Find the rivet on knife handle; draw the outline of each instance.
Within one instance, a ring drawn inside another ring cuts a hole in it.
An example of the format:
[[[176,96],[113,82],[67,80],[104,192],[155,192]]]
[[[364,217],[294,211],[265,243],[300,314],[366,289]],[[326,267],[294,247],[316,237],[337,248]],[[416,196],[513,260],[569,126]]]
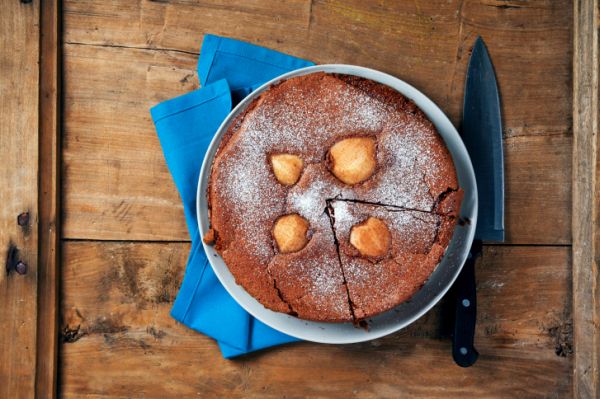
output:
[[[475,363],[479,355],[474,345],[475,326],[477,314],[475,268],[476,258],[481,254],[481,241],[474,240],[470,253],[455,284],[455,316],[452,353],[456,364],[462,367],[469,367]]]

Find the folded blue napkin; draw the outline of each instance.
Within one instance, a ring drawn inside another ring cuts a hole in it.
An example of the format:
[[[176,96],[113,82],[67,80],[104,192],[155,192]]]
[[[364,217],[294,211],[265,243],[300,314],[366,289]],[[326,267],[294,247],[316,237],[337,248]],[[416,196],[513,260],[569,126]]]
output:
[[[314,64],[310,62],[262,47],[231,39],[210,35],[205,35],[198,64],[198,74],[202,88],[156,105],[150,110],[167,164],[183,202],[185,216],[192,244],[184,278],[171,312],[174,318],[185,325],[215,339],[226,359],[276,345],[296,341],[297,339],[276,331],[249,315],[227,292],[219,282],[208,261],[202,245],[196,218],[196,192],[200,168],[206,151],[216,130],[235,104],[263,83],[284,73]]]

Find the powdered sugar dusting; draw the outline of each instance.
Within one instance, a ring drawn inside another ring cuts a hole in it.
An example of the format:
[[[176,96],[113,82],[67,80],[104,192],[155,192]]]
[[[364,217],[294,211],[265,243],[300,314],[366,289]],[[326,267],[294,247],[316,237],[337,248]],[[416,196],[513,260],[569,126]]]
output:
[[[286,201],[286,190],[274,178],[268,162],[269,154],[280,152],[299,154],[306,164],[323,161],[327,144],[341,134],[376,133],[383,128],[388,112],[385,106],[364,93],[333,78],[327,77],[329,85],[304,87],[292,85],[287,82],[276,88],[274,98],[262,97],[260,105],[246,115],[238,132],[223,150],[217,178],[213,180],[216,192],[235,206],[230,209],[232,222],[244,229],[249,236],[254,237],[252,252],[265,259],[272,253],[267,243],[271,241],[270,232],[264,227],[283,213],[283,205]],[[288,199],[308,221],[316,221],[325,208],[324,196],[319,187],[314,186],[306,193]],[[219,205],[220,201],[214,201],[215,205]]]
[[[345,256],[343,255],[342,257],[345,276],[353,288],[357,286],[362,287],[368,284],[369,286],[378,287],[382,285],[381,282],[385,276],[379,269],[379,267],[361,258]]]
[[[427,248],[423,248],[423,252],[428,249],[435,236],[436,229],[439,216],[432,214],[420,212],[404,211],[397,211],[390,213],[387,219],[390,224],[391,228],[398,236],[402,242],[414,247],[415,241],[420,240],[425,241]],[[383,210],[378,210],[376,214],[381,215]]]
[[[336,227],[343,229],[347,229],[351,225],[356,223],[356,217],[351,213],[350,208],[350,203],[346,201],[334,201],[332,205],[333,211],[334,223]]]
[[[340,267],[333,244],[333,237],[327,237],[332,240],[329,248],[321,249],[319,253],[314,253],[301,259],[297,258],[292,262],[295,264],[290,267],[289,262],[286,266],[288,270],[294,274],[290,279],[298,281],[307,288],[305,294],[313,295],[317,298],[322,295],[332,294],[336,292],[340,294],[340,288],[343,288],[343,281],[340,271]]]
[[[308,220],[314,221],[319,220],[325,211],[326,201],[327,197],[325,192],[327,187],[323,181],[324,180],[313,180],[307,189],[299,192],[294,190],[288,197],[289,209],[296,211],[302,216]]]
[[[365,221],[368,217],[375,217],[381,219],[387,226],[391,233],[394,240],[412,247],[415,241],[426,241],[428,246],[434,238],[439,216],[431,213],[417,211],[403,210],[383,206],[349,202],[347,201],[333,201],[332,204],[334,219],[334,227],[339,240],[344,242],[348,242],[351,229],[354,226]]]
[[[289,191],[287,199],[288,206],[287,207],[289,212],[297,212],[308,220],[323,223],[323,219],[327,222],[327,229],[330,229],[327,217],[324,219],[321,217],[325,214],[325,209],[327,205],[327,201],[334,198],[353,198],[353,192],[333,178],[329,171],[322,164],[314,164],[307,167],[302,178],[298,184]]]
[[[257,106],[246,114],[238,131],[221,150],[217,172],[211,178],[213,211],[217,212],[222,204],[230,204],[222,213],[228,224],[243,232],[243,236],[252,238],[242,242],[246,250],[264,261],[265,265],[280,255],[275,255],[271,233],[272,223],[280,216],[287,213],[298,213],[310,222],[311,231],[321,235],[326,233],[333,244],[333,235],[326,212],[327,201],[335,198],[356,199],[427,211],[432,211],[434,200],[427,183],[441,162],[429,148],[427,139],[436,133],[419,118],[412,118],[373,98],[362,91],[332,76],[315,74],[302,77],[304,85],[296,85],[293,78],[272,89],[258,99]],[[376,138],[378,169],[368,181],[354,186],[345,186],[335,179],[324,166],[327,150],[337,139],[357,135],[369,135]],[[343,281],[335,248],[332,254],[326,251],[319,256],[303,257],[288,271],[290,280],[308,279],[302,282],[307,297],[324,297],[338,290]],[[275,153],[290,153],[302,157],[305,167],[301,180],[289,189],[277,182],[269,165],[269,156]],[[350,209],[348,202],[334,201],[335,227],[348,230],[361,219]],[[406,231],[414,221],[399,216],[392,228]]]
[[[359,188],[360,192],[359,197],[365,200],[426,211],[431,211],[434,203],[434,199],[425,180],[423,169],[417,166],[417,159],[427,165],[430,158],[426,148],[419,139],[420,130],[403,122],[392,122],[384,130],[379,137],[378,158],[378,163],[384,166],[380,174],[374,177],[376,184],[363,191]]]
[[[219,184],[220,194],[229,199],[235,198],[236,207],[230,209],[229,217],[252,238],[243,243],[253,255],[258,256],[266,262],[273,254],[272,240],[270,230],[272,222],[284,212],[285,190],[281,186],[273,183],[273,179],[264,159],[256,157],[243,157],[243,151],[227,159],[221,170],[230,172],[223,175],[223,184]],[[257,206],[257,201],[260,197],[260,206]]]
[[[372,133],[380,131],[384,126],[388,112],[385,106],[359,91],[336,80],[329,79],[328,84],[318,89],[311,87],[301,87],[284,84],[276,89],[278,95],[274,98],[266,98],[261,105],[244,119],[244,133],[242,141],[260,145],[252,155],[258,155],[270,152],[284,151],[306,155],[304,161],[309,163],[321,161],[326,148],[325,143],[341,134]]]
[[[349,318],[350,311],[340,265],[338,259],[331,229],[317,231],[306,248],[297,253],[289,254],[279,254],[275,256],[269,266],[269,271],[275,280],[282,295],[294,310],[307,307],[327,318]],[[328,223],[328,218],[325,214],[320,218],[324,219],[320,224]]]

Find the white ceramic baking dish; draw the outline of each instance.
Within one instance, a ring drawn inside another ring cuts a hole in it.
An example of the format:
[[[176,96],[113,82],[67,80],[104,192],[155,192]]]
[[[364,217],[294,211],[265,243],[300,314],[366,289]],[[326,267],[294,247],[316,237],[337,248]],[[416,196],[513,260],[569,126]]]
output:
[[[379,338],[397,331],[411,324],[434,306],[450,288],[457,277],[467,257],[474,236],[477,219],[477,188],[472,164],[466,149],[456,129],[440,108],[421,92],[405,82],[395,77],[375,70],[357,66],[332,64],[308,67],[285,74],[262,85],[237,105],[223,122],[212,140],[201,168],[197,194],[197,213],[201,237],[209,228],[206,193],[211,166],[222,136],[234,118],[240,113],[258,96],[272,85],[292,77],[318,72],[347,74],[366,78],[389,86],[415,102],[433,123],[444,140],[452,156],[456,169],[460,186],[465,194],[460,213],[461,217],[471,222],[457,225],[448,248],[442,260],[423,287],[410,300],[368,320],[368,329],[358,328],[350,323],[327,323],[302,320],[289,315],[268,310],[238,285],[223,260],[212,246],[203,244],[209,260],[218,278],[225,288],[242,307],[259,320],[277,330],[304,340],[325,343],[342,344],[360,342]]]

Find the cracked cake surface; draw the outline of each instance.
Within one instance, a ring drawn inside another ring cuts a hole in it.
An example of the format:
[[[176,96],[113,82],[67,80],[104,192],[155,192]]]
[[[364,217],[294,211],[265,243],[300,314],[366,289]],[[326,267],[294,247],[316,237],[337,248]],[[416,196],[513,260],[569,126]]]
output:
[[[334,224],[334,230],[339,247],[341,265],[347,282],[349,297],[355,316],[360,319],[382,312],[408,299],[422,286],[438,264],[449,241],[455,222],[454,217],[433,213],[348,201],[332,201],[330,207]],[[352,238],[358,226],[370,219],[378,220],[386,226],[391,237],[389,248],[384,254],[374,256],[362,253],[360,245],[352,245]]]
[[[383,312],[410,298],[427,279],[441,258],[453,232],[462,197],[451,156],[434,126],[415,105],[393,89],[375,82],[351,76],[315,73],[289,79],[263,92],[231,124],[224,134],[212,165],[208,189],[209,217],[211,222],[210,239],[239,284],[267,308],[306,319],[332,322],[355,321]]]

